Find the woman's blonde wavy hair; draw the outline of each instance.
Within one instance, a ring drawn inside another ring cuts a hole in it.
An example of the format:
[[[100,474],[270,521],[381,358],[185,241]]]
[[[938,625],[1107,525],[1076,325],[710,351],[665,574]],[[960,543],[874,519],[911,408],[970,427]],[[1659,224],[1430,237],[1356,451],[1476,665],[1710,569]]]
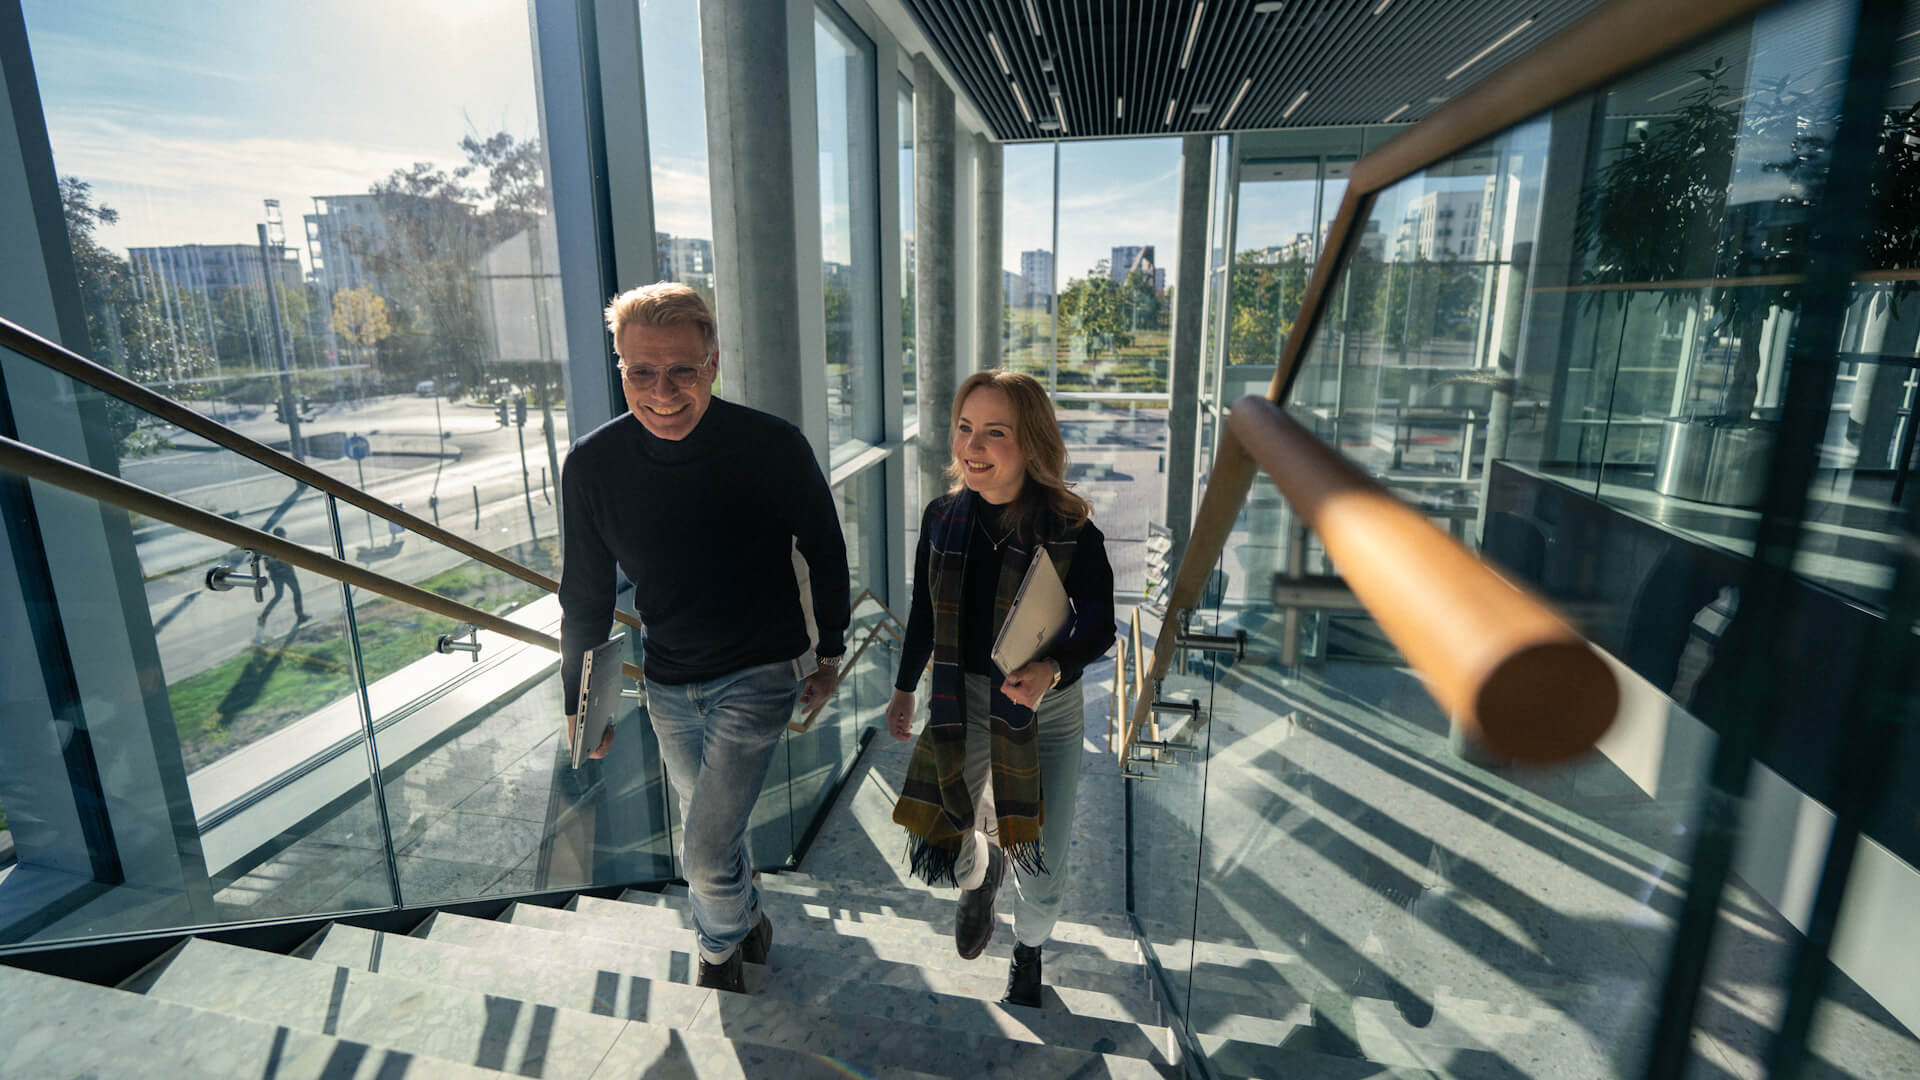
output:
[[[1023,518],[1039,507],[1050,511],[1067,527],[1076,528],[1090,519],[1092,511],[1091,503],[1071,490],[1072,485],[1066,480],[1067,453],[1052,404],[1042,384],[1029,374],[1003,370],[976,372],[961,383],[954,395],[948,445],[957,431],[963,405],[974,390],[987,386],[1000,390],[1011,403],[1015,418],[1014,437],[1025,463],[1027,483],[1009,513]],[[951,493],[965,489],[963,469],[956,458],[946,468]]]

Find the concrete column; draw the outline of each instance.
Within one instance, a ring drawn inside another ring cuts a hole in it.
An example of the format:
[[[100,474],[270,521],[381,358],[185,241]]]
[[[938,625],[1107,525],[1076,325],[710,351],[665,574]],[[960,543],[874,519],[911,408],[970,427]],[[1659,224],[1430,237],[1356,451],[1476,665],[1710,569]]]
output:
[[[955,164],[955,113],[953,92],[924,54],[915,57],[915,214],[916,352],[920,430],[918,442],[921,499],[928,500],[946,488],[943,472],[948,460],[947,436],[957,369],[956,341],[957,319]]]
[[[1181,174],[1176,241],[1177,261],[1174,287],[1169,376],[1170,403],[1168,452],[1166,462],[1166,522],[1174,537],[1169,566],[1177,566],[1191,530],[1194,501],[1204,310],[1204,295],[1208,255],[1206,248],[1212,150],[1210,137],[1203,135],[1183,136]]]
[[[728,399],[788,419],[805,432],[823,466],[827,459],[823,352],[824,330],[820,288],[818,173],[812,97],[812,8],[794,13],[786,0],[701,0],[700,13],[714,235],[715,294],[721,341],[721,393]],[[805,124],[798,123],[796,109],[804,105]],[[795,31],[804,16],[804,33]]]
[[[1001,145],[979,133],[973,136],[975,167],[975,323],[973,372],[1001,367],[1004,294],[1002,260],[1003,212],[1003,151]]]

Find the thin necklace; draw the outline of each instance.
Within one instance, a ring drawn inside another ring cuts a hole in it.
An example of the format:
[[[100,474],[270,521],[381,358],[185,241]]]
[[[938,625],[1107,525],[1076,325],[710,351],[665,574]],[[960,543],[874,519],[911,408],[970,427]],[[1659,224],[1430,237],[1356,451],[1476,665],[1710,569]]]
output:
[[[985,525],[983,519],[978,519],[983,533],[989,540],[996,553],[1018,530],[1018,520],[998,540],[994,539],[992,533]]]

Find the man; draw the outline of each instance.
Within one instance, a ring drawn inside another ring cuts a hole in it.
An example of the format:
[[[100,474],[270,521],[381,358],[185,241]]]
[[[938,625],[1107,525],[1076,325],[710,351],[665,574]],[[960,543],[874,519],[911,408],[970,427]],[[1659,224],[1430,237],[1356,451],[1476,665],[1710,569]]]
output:
[[[273,588],[273,595],[258,614],[257,625],[264,626],[270,612],[280,600],[285,590],[291,593],[296,625],[308,619],[304,609],[301,587],[293,567],[272,556],[268,556],[262,561]],[[283,539],[288,536],[284,527],[276,527],[272,529],[272,536]]]
[[[748,819],[796,699],[807,708],[833,693],[850,615],[846,550],[831,492],[803,435],[783,420],[712,396],[718,357],[715,322],[700,295],[684,285],[664,282],[620,293],[605,309],[629,411],[576,442],[562,472],[565,550],[561,588],[564,701],[577,708],[582,653],[607,637],[614,605],[616,565],[634,585],[634,602],[645,628],[644,665],[649,713],[680,805],[684,834],[683,857],[700,955],[698,985],[744,992],[742,962],[765,963],[773,928],[761,909],[744,843]],[[811,645],[793,557],[795,545],[807,563],[817,647]],[[614,738],[611,730],[592,756],[603,756]]]

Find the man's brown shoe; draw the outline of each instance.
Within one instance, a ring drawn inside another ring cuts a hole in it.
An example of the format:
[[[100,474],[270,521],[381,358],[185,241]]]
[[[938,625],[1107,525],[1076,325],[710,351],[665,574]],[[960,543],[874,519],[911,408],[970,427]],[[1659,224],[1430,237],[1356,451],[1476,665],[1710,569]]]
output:
[[[764,965],[767,961],[773,939],[773,931],[770,921],[763,911],[755,927],[741,943],[737,951],[746,963]]]
[[[725,960],[717,964],[710,964],[701,957],[696,985],[700,987],[741,993],[745,992],[742,950],[736,947]]]

